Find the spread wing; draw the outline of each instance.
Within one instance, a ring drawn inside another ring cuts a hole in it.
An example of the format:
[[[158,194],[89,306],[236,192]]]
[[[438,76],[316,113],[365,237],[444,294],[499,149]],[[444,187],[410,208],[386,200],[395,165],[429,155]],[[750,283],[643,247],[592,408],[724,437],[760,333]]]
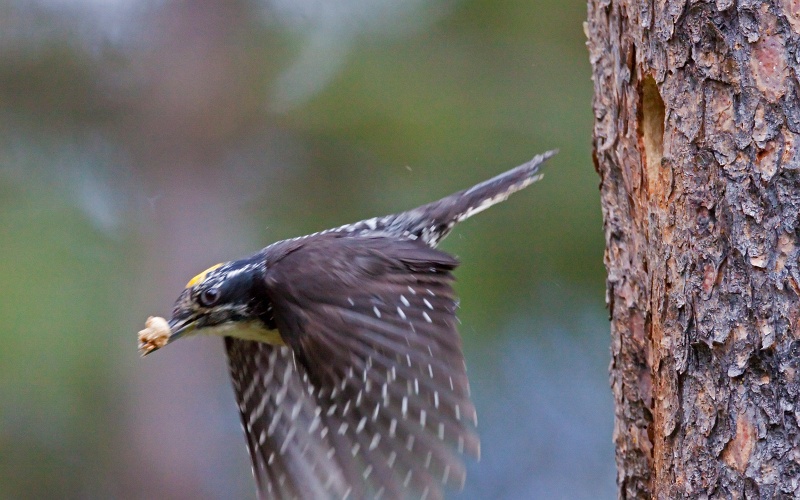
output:
[[[229,339],[229,352],[237,393],[260,491],[277,491],[276,480],[287,496],[316,497],[319,490],[335,496],[398,498],[414,492],[432,498],[441,497],[442,484],[462,488],[466,476],[461,454],[479,455],[479,443],[475,430],[475,410],[470,398],[460,339],[457,330],[451,272],[459,263],[448,255],[416,241],[381,237],[357,237],[327,234],[293,242],[267,251],[265,283],[276,325],[289,349]]]
[[[260,498],[308,498],[345,497],[347,486],[338,464],[328,459],[334,451],[323,429],[319,406],[310,392],[311,387],[301,368],[297,366],[291,348],[226,337],[225,342],[233,385]]]

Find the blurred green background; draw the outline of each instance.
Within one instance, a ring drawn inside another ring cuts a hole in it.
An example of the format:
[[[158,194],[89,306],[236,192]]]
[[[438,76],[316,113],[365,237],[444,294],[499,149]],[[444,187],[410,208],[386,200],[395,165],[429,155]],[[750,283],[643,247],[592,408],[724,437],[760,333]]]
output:
[[[465,490],[451,498],[614,498],[613,409],[607,382],[608,326],[604,302],[603,238],[596,176],[590,159],[591,81],[582,28],[584,1],[464,0],[232,0],[226,1],[0,0],[0,373],[0,498],[254,498],[254,487],[219,338],[193,338],[140,360],[135,337],[148,315],[166,315],[187,279],[214,263],[244,256],[276,240],[414,207],[486,179],[550,148],[562,150],[547,166],[545,180],[457,228],[442,247],[463,260],[457,273],[463,335],[482,438],[482,460],[471,464]]]

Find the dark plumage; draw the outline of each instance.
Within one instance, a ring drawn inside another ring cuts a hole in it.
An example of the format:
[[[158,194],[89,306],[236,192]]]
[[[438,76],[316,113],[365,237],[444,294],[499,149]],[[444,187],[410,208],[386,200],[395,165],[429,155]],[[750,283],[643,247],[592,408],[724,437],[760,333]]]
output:
[[[538,166],[555,152],[551,152],[474,187],[410,211],[348,225],[299,238],[278,242],[245,259],[216,266],[192,279],[177,301],[170,321],[171,341],[192,330],[201,329],[224,336],[233,383],[260,497],[274,498],[442,497],[442,485],[463,488],[466,472],[460,455],[479,456],[476,413],[472,404],[455,316],[457,302],[451,285],[458,260],[433,248],[457,223],[536,181]]]

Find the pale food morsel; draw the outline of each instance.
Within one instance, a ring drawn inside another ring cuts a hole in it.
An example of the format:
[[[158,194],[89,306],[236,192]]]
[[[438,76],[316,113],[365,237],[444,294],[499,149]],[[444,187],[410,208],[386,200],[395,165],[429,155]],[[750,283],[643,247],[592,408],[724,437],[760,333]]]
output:
[[[146,320],[145,329],[138,332],[139,348],[139,353],[143,356],[166,345],[171,333],[170,328],[167,322],[163,317],[151,317]]]

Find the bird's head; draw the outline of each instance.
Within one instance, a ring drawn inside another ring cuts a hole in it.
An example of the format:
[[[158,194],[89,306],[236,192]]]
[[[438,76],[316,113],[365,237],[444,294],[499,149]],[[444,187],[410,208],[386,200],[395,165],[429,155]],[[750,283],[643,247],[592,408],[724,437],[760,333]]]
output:
[[[271,307],[262,287],[264,268],[263,258],[254,257],[215,265],[200,273],[190,280],[176,301],[169,321],[170,335],[167,344],[187,335],[206,334],[235,337],[270,342],[270,321]]]

